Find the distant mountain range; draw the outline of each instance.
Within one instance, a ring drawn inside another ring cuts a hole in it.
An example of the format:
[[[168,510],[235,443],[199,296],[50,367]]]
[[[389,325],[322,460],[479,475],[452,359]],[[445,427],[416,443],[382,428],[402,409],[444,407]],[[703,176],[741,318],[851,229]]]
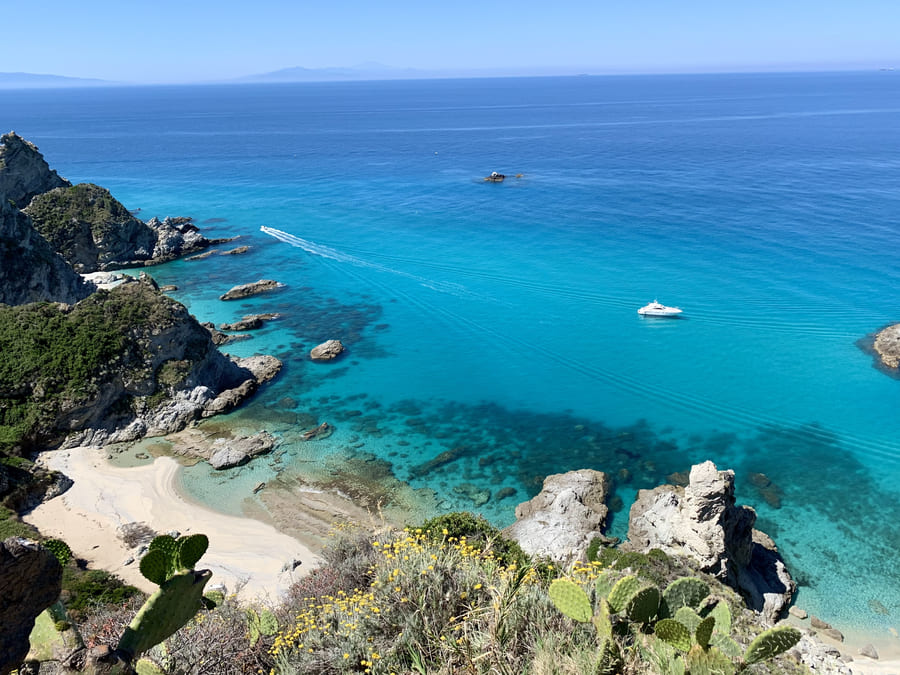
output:
[[[0,72],[0,89],[45,88],[114,86],[120,83],[98,79],[81,78],[44,74],[37,74],[18,72]]]
[[[399,79],[416,79],[432,77],[436,76],[435,72],[410,68],[397,68],[375,63],[365,63],[356,66],[348,67],[333,67],[317,68],[291,67],[265,73],[250,75],[230,80],[234,82],[253,83],[304,82]]]

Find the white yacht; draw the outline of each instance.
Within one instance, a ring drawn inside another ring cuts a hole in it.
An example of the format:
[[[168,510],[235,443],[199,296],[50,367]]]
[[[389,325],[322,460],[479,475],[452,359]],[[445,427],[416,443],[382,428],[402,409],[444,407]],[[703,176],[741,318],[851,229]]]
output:
[[[666,306],[655,300],[654,301],[637,310],[638,314],[644,316],[675,317],[682,313],[682,309],[675,307]]]

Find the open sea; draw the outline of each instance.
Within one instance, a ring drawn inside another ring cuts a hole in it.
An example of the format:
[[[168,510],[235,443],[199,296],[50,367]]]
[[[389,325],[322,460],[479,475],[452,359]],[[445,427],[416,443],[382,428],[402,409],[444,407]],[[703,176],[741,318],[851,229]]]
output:
[[[584,467],[614,474],[619,507],[611,522],[612,534],[624,536],[632,496],[705,459],[735,471],[738,502],[752,505],[800,584],[798,605],[836,625],[888,636],[900,618],[900,381],[877,368],[858,342],[900,317],[900,72],[589,77],[2,91],[0,130],[15,130],[38,146],[52,167],[71,181],[102,184],[140,217],[190,215],[208,236],[240,236],[250,253],[176,262],[147,270],[203,321],[227,322],[248,313],[279,312],[283,317],[225,350],[241,355],[272,353],[286,362],[283,374],[234,418],[282,435],[284,463],[259,460],[225,478],[198,465],[184,471],[184,488],[196,498],[224,511],[240,512],[255,483],[285,472],[342,464],[384,473],[434,493],[436,509],[478,511],[500,526],[513,522],[515,505],[536,494],[545,475]],[[283,290],[234,303],[217,300],[231,286],[264,278],[284,282]],[[336,363],[312,363],[308,349],[331,337],[343,340],[349,351]],[[641,318],[635,310],[655,299],[685,310],[677,320]],[[303,443],[297,433],[325,420],[336,427],[330,439]],[[503,184],[482,181],[492,170],[508,174]]]

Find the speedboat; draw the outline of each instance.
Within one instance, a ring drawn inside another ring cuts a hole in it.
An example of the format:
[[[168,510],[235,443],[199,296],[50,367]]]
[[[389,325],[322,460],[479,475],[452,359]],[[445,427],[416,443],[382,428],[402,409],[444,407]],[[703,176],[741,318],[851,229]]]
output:
[[[637,310],[638,314],[644,316],[675,317],[682,313],[682,309],[675,307],[666,306],[655,300],[654,301]]]

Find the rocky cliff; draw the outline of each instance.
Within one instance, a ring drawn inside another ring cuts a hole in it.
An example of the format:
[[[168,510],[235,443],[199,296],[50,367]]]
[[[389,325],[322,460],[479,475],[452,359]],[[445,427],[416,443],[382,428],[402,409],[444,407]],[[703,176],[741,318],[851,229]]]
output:
[[[122,441],[179,430],[198,417],[229,410],[255,391],[260,382],[275,375],[281,363],[273,358],[248,360],[245,365],[217,351],[208,332],[179,303],[159,293],[151,279],[126,283],[110,291],[99,291],[72,307],[42,304],[0,308],[0,395],[0,451],[20,452],[54,445]]]
[[[10,201],[15,208],[25,208],[35,195],[60,187],[67,187],[72,184],[58,175],[56,171],[51,170],[36,146],[19,136],[14,131],[0,136],[0,193],[4,202]]]
[[[209,247],[210,243],[187,218],[167,218],[161,222],[155,218],[146,223],[136,218],[104,188],[93,184],[85,183],[74,186],[57,188],[35,196],[26,211],[41,234],[65,259],[76,270],[83,273],[160,263]]]
[[[0,303],[12,305],[41,301],[51,301],[72,304],[85,297],[93,290],[93,286],[85,283],[82,279],[51,247],[33,227],[30,218],[12,205],[0,189]]]

